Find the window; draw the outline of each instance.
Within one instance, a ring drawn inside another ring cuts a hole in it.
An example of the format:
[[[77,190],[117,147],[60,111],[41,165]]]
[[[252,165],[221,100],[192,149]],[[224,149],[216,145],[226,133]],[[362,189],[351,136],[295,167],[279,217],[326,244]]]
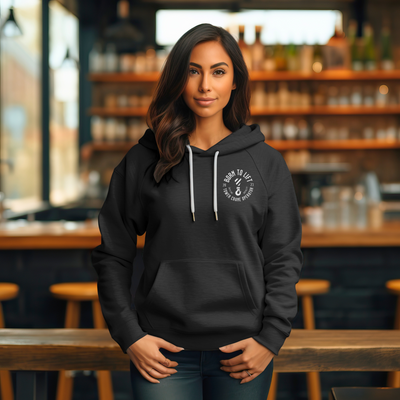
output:
[[[1,122],[0,139],[1,159],[8,161],[0,163],[1,171],[1,190],[5,195],[5,206],[16,212],[37,207],[41,204],[42,182],[41,164],[42,160],[41,105],[41,0],[9,1],[1,0],[0,4],[1,24],[8,18],[10,6],[14,3],[14,12],[15,18],[22,32],[21,36],[7,37],[2,33],[0,41],[1,105]]]
[[[325,44],[334,33],[335,29],[335,24],[342,25],[342,12],[333,10],[244,10],[237,13],[233,13],[226,10],[158,10],[156,14],[156,40],[159,45],[171,46],[187,31],[195,25],[205,22],[228,29],[234,37],[238,38],[238,25],[245,25],[245,40],[249,45],[255,41],[255,25],[263,26],[261,37],[262,43],[270,45],[275,43],[288,44]]]

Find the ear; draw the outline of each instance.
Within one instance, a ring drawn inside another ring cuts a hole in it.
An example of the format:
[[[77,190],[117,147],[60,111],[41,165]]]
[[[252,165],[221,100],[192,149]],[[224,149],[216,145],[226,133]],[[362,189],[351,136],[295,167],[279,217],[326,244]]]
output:
[[[236,89],[236,85],[237,84],[233,83],[232,90]]]

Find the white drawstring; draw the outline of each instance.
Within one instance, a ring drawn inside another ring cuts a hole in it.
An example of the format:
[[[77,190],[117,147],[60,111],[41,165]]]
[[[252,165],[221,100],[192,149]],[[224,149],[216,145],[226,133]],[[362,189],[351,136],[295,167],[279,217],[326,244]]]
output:
[[[192,150],[190,146],[191,145],[186,145],[189,150],[189,156],[190,182],[190,192],[191,206],[191,210],[193,218],[193,221],[195,221],[195,211],[194,194],[193,175],[193,161]]]
[[[213,198],[213,204],[215,216],[216,220],[218,220],[218,213],[217,194],[217,159],[219,152],[220,151],[216,151],[214,157],[214,179]]]
[[[195,208],[194,195],[193,172],[193,154],[190,145],[186,145],[189,151],[189,166],[190,188],[190,195],[191,209],[193,220],[195,222]],[[214,157],[214,166],[213,181],[214,179],[213,186],[213,207],[216,221],[218,218],[218,214],[217,191],[217,158],[220,151],[216,151]]]

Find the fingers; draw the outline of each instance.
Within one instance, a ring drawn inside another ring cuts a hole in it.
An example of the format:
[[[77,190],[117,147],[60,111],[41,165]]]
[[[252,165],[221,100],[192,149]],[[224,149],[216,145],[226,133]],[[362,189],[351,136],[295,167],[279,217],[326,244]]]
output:
[[[153,383],[161,383],[156,379],[155,379],[151,376],[150,375],[146,370],[140,367],[137,367],[137,368],[143,377],[147,380]]]
[[[166,364],[162,364],[162,361],[158,360],[152,361],[151,359],[148,363],[148,366],[154,370],[162,374],[173,374],[178,372],[177,370],[173,368],[169,368],[164,365]],[[168,358],[167,361],[169,361]]]
[[[232,366],[223,366],[219,368],[227,372],[238,372],[251,369],[251,368],[247,363],[244,363],[240,364]],[[249,372],[251,373],[250,370]]]

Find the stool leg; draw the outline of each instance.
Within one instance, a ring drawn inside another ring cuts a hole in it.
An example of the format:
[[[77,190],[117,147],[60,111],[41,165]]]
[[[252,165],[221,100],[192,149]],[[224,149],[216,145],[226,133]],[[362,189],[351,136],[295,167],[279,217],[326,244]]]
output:
[[[11,372],[8,370],[0,370],[0,387],[1,399],[10,400],[14,400],[14,394],[13,390]],[[5,328],[4,317],[2,304],[0,301],[0,328]]]
[[[93,316],[94,328],[99,329],[107,329],[107,328],[102,312],[100,302],[97,300],[93,300],[92,303]]]
[[[73,393],[73,380],[72,371],[65,370],[61,370],[59,373],[57,389],[56,400],[71,400]],[[68,301],[67,303],[65,321],[65,328],[79,328],[80,312],[80,302],[76,301]]]
[[[271,383],[267,400],[275,400],[276,398],[278,382],[278,373],[274,372],[273,371]]]
[[[98,390],[99,396],[99,400],[114,400],[113,392],[112,379],[111,372],[107,370],[103,370],[101,371],[96,371]],[[93,316],[94,326],[97,329],[102,329],[107,328],[101,309],[101,306],[99,300],[93,300],[92,303]]]
[[[400,371],[389,371],[388,373],[387,386],[390,387],[400,388]],[[400,330],[400,295],[398,296],[397,297],[397,301],[395,317],[394,329]]]
[[[311,295],[304,295],[302,298],[304,325],[304,329],[315,329],[315,321],[314,312],[313,299]],[[321,400],[320,376],[318,371],[312,371],[310,372],[306,372],[308,392],[310,400]]]

